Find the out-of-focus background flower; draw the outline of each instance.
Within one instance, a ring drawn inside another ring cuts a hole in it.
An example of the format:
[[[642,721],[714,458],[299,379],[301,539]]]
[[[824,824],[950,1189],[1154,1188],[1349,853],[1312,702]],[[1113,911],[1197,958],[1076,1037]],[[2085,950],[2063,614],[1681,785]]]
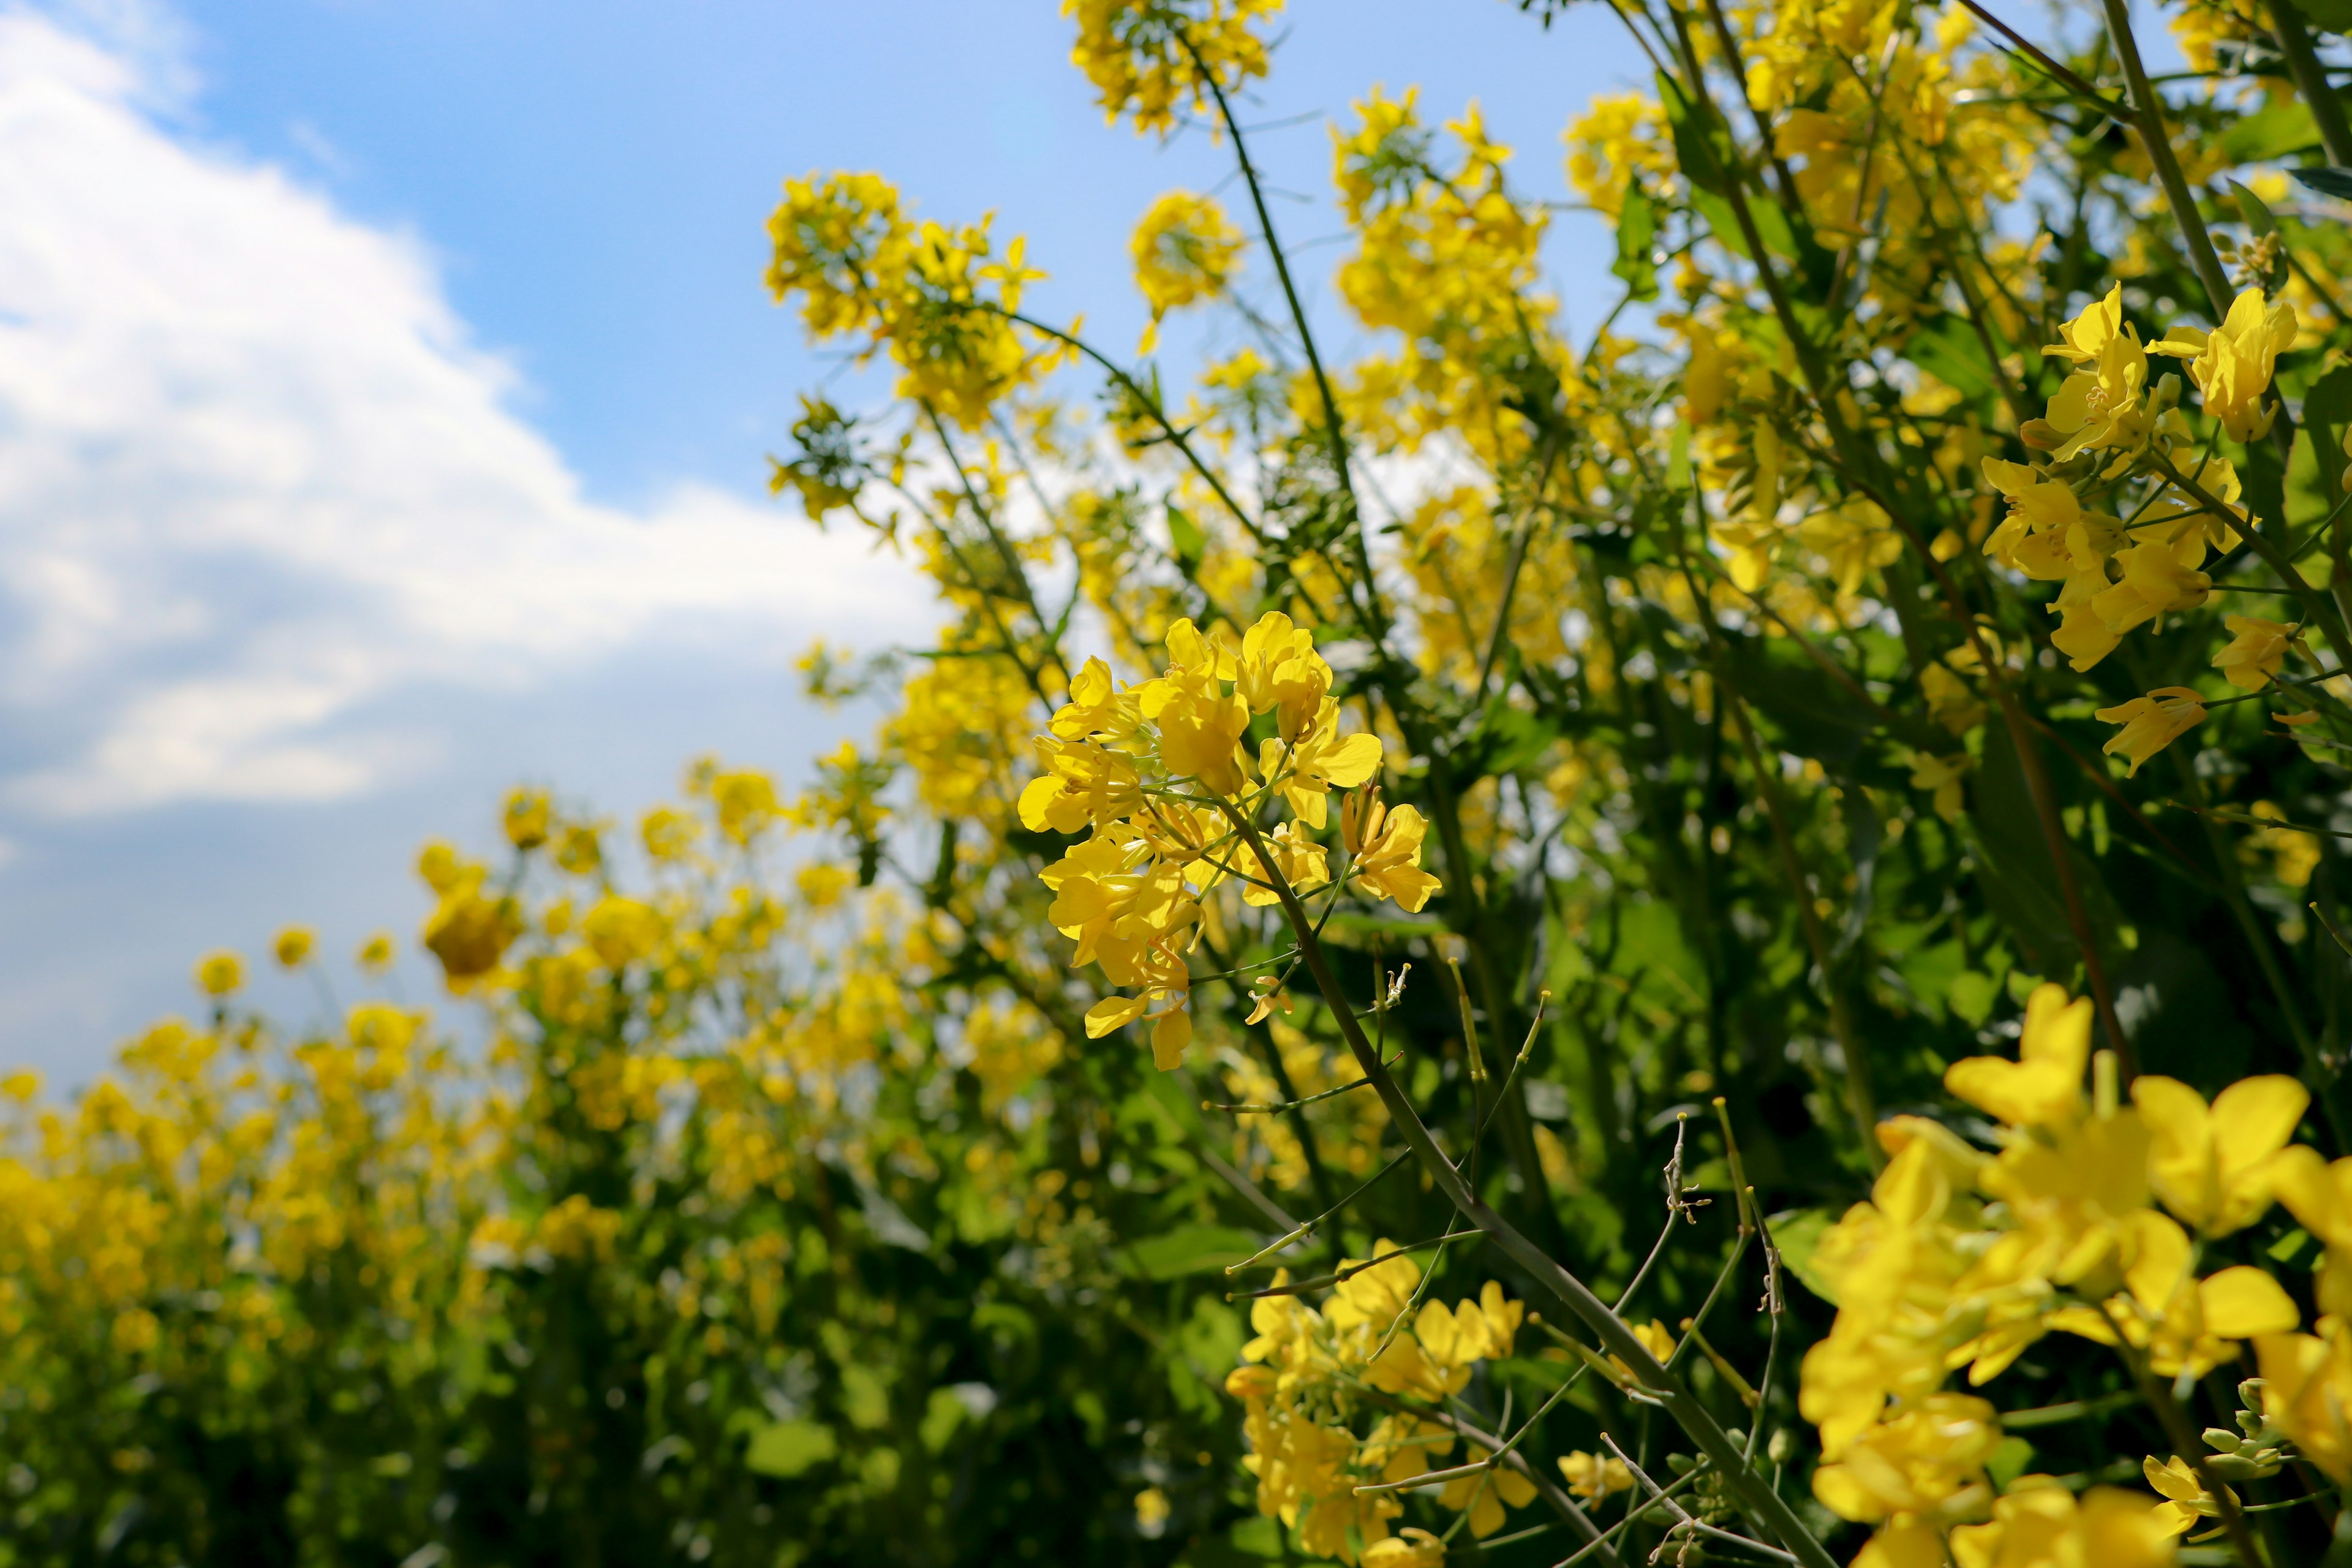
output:
[[[703,750],[798,777],[807,760],[872,720],[804,700],[793,662],[815,637],[864,648],[921,637],[929,595],[859,532],[819,533],[764,493],[765,466],[814,384],[850,405],[882,390],[877,376],[818,360],[761,287],[765,214],[782,178],[819,167],[886,168],[931,216],[967,219],[994,204],[1051,276],[1031,297],[1048,317],[1086,310],[1106,341],[1132,342],[1146,315],[1127,278],[1126,235],[1170,184],[1216,185],[1225,161],[1196,131],[1162,147],[1102,128],[1051,0],[1006,6],[440,0],[0,5],[0,1059],[80,1081],[131,1028],[186,1003],[188,962],[224,942],[256,954],[282,921],[316,924],[331,957],[347,954],[388,911],[425,911],[408,861],[427,834],[489,835],[488,804],[515,781],[551,783],[622,819],[672,789],[682,760]],[[1303,0],[1274,92],[1247,110],[1276,187],[1328,192],[1327,121],[1370,81],[1418,82],[1439,109],[1477,94],[1525,188],[1565,199],[1558,127],[1638,63],[1612,31],[1574,20],[1547,36],[1499,0]],[[1603,226],[1570,213],[1554,226],[1550,267],[1573,329],[1591,330],[1611,241]],[[1320,291],[1314,238],[1339,226],[1320,194],[1277,214]],[[1201,349],[1171,325],[1167,354]]]

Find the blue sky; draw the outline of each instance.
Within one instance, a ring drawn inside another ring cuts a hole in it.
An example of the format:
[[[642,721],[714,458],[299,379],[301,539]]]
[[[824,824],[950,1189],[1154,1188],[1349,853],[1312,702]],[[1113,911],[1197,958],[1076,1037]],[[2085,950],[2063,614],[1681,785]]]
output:
[[[791,662],[814,636],[870,647],[920,635],[929,621],[918,584],[844,532],[818,535],[763,496],[764,453],[782,447],[800,392],[837,371],[763,295],[763,222],[784,176],[840,166],[884,171],[929,215],[963,219],[992,206],[1053,276],[1032,298],[1124,350],[1143,321],[1124,267],[1127,233],[1159,191],[1222,181],[1224,154],[1193,134],[1163,145],[1102,124],[1051,0],[994,5],[443,0],[89,1],[0,11],[0,1057],[79,1081],[141,1021],[188,1005],[187,965],[215,943],[254,953],[281,921],[314,922],[338,954],[379,925],[410,937],[425,905],[406,868],[428,833],[484,844],[500,791],[529,778],[625,818],[668,790],[687,756],[709,750],[798,776],[810,756],[872,721],[800,701]],[[1425,109],[1449,114],[1477,96],[1525,190],[1565,199],[1558,133],[1593,93],[1635,84],[1638,62],[1601,7],[1579,8],[1545,34],[1502,0],[1299,0],[1252,120],[1315,119],[1259,136],[1283,226],[1339,346],[1348,337],[1323,296],[1335,252],[1325,122],[1372,83],[1422,84]],[[1548,258],[1571,323],[1589,326],[1605,297],[1608,238],[1586,215],[1562,214]]]

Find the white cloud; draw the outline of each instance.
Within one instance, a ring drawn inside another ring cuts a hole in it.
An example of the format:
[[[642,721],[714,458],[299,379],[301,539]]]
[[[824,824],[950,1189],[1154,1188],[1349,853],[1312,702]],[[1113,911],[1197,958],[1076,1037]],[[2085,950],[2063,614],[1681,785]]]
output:
[[[639,647],[774,650],[820,633],[868,643],[920,626],[925,601],[911,573],[846,531],[821,535],[786,514],[709,489],[686,488],[643,516],[589,502],[558,453],[506,406],[511,374],[469,342],[417,243],[352,220],[279,171],[193,142],[158,118],[185,89],[145,11],[123,5],[107,31],[77,33],[31,10],[0,11],[0,709],[42,739],[4,787],[20,805],[56,815],[116,811],[186,799],[313,800],[354,795],[429,759],[436,738],[375,712],[396,696],[443,687],[514,690]]]

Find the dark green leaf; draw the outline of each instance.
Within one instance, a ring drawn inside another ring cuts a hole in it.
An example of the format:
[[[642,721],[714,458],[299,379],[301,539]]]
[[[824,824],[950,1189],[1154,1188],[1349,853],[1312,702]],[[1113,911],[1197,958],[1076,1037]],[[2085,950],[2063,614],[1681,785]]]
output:
[[[1225,1226],[1193,1224],[1134,1242],[1127,1248],[1137,1273],[1149,1279],[1165,1280],[1221,1268],[1244,1260],[1259,1251],[1265,1242],[1253,1233]]]

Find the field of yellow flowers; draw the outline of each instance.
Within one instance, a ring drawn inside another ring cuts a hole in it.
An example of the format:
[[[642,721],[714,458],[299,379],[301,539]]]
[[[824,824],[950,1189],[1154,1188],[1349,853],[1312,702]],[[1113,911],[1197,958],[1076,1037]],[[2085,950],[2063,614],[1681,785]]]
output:
[[[805,663],[814,696],[878,698],[889,717],[795,786],[708,760],[633,828],[541,792],[514,794],[495,855],[425,847],[436,1008],[369,999],[393,942],[332,963],[297,928],[259,960],[314,975],[327,1022],[289,1025],[244,1005],[245,959],[205,958],[195,1008],[129,1043],[114,1075],[68,1104],[8,1078],[0,1190],[0,1560],[19,1564],[1289,1563],[2049,1568],[2352,1563],[2352,1117],[2343,841],[2352,828],[2352,139],[2343,0],[2200,0],[2000,16],[1972,0],[1605,0],[1655,69],[1653,89],[1563,109],[1569,182],[1617,234],[1602,327],[1570,342],[1538,262],[1551,221],[1470,107],[1371,91],[1330,132],[1347,248],[1332,281],[1363,356],[1327,358],[1237,111],[1272,66],[1280,0],[1065,0],[1074,57],[1115,128],[1213,139],[1234,161],[1228,199],[1171,191],[1140,216],[1131,258],[1152,327],[1133,348],[1024,308],[1040,258],[989,225],[931,217],[877,173],[788,179],[767,281],[813,335],[896,374],[887,407],[809,400],[773,480],[818,527],[868,529],[937,584],[931,647]],[[1185,371],[1150,357],[1171,313],[1218,312],[1232,352]]]

